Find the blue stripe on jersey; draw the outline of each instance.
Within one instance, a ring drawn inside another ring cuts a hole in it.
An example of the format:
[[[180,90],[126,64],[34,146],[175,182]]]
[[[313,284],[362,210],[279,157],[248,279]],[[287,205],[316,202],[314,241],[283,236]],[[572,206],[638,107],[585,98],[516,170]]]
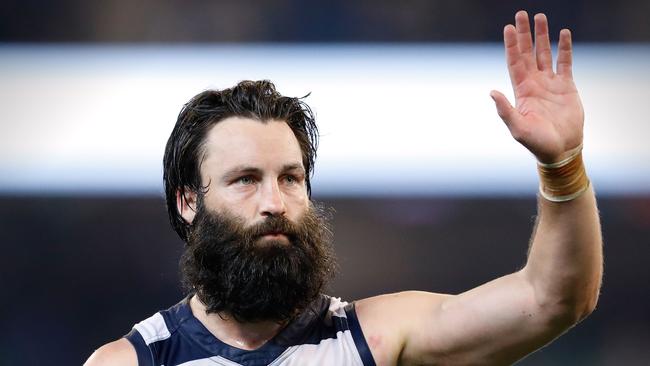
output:
[[[133,329],[124,337],[129,340],[136,350],[137,357],[138,361],[138,366],[155,366],[153,354],[138,331]]]
[[[330,297],[322,296],[315,302],[271,340],[274,343],[288,347],[303,344],[319,344],[322,340],[332,338],[337,338],[337,332],[347,329],[347,324],[344,318],[331,316],[332,324],[324,324],[323,319],[326,315],[328,311],[330,302]]]
[[[212,357],[218,355],[232,361],[248,366],[259,366],[268,365],[286,350],[288,346],[276,344],[270,341],[254,351],[243,350],[229,345],[214,337],[192,313],[187,298],[180,303],[170,309],[161,312],[170,333],[179,332],[183,337],[174,337],[158,342],[160,348],[158,361],[166,365],[174,365],[197,359]]]
[[[353,338],[355,344],[363,362],[364,366],[376,366],[375,362],[369,347],[364,336],[355,310],[354,303],[351,303],[345,307],[345,311],[347,319]]]
[[[139,366],[158,365],[177,365],[185,362],[219,356],[245,366],[263,366],[271,363],[290,347],[307,344],[319,345],[325,339],[337,339],[337,332],[344,332],[350,330],[364,366],[375,364],[357,320],[353,305],[348,305],[345,309],[345,314],[353,319],[328,314],[331,298],[323,295],[314,302],[275,337],[258,349],[251,351],[239,349],[231,346],[214,337],[197,318],[193,315],[187,298],[167,310],[159,312],[161,316],[153,316],[143,323],[164,325],[169,333],[162,339],[154,337],[148,341],[134,328],[126,337],[135,347],[138,357]]]

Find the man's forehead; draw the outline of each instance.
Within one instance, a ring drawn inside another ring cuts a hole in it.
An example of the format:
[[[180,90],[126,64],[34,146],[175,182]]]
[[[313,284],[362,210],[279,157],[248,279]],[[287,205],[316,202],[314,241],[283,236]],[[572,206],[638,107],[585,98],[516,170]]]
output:
[[[293,132],[286,122],[276,120],[264,121],[242,117],[230,117],[215,124],[209,131],[206,137],[204,147],[204,163],[217,164],[222,168],[230,170],[239,167],[257,167],[273,165],[277,168],[296,165],[302,166],[302,153],[298,141]]]
[[[207,138],[220,138],[226,136],[230,136],[255,133],[258,131],[263,131],[275,129],[279,129],[292,132],[286,121],[271,119],[273,120],[262,120],[241,116],[231,116],[216,123],[209,129]]]

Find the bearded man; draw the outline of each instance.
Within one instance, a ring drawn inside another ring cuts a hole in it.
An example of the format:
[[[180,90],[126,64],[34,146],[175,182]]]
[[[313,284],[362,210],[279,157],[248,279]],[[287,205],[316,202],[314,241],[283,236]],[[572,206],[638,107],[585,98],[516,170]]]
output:
[[[540,176],[539,214],[526,266],[522,270],[494,280],[457,296],[413,291],[368,298],[349,303],[321,294],[335,268],[325,212],[310,201],[310,181],[317,145],[317,129],[310,108],[299,99],[281,96],[269,81],[245,81],[230,89],[202,92],[185,105],[169,139],[164,158],[164,178],[167,204],[172,225],[187,246],[180,263],[188,296],[178,304],[139,323],[125,337],[99,348],[86,365],[381,365],[442,364],[446,365],[511,364],[546,344],[591,313],[597,301],[602,273],[602,242],[595,198],[581,160],[583,109],[572,78],[572,50],[569,30],[561,30],[556,71],[553,70],[547,21],[543,14],[535,15],[535,49],[526,12],[516,13],[515,24],[504,28],[507,62],[516,99],[514,108],[500,92],[492,91],[498,112],[515,138],[537,157]]]

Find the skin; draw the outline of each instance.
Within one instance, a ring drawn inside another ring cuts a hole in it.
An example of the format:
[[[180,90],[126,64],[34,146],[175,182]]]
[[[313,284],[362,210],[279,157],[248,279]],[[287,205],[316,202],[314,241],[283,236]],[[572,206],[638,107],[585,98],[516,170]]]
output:
[[[520,271],[494,280],[464,293],[454,296],[420,292],[407,292],[364,299],[357,303],[358,316],[377,365],[499,365],[510,364],[548,343],[592,312],[597,302],[602,274],[602,241],[598,214],[593,190],[589,189],[573,201],[556,203],[539,198],[538,219],[526,266]],[[508,67],[516,100],[514,108],[501,92],[491,91],[498,112],[513,136],[543,163],[559,161],[570,155],[582,143],[584,115],[582,106],[572,78],[571,63],[572,56],[570,31],[561,30],[556,72],[553,71],[546,17],[542,14],[535,15],[536,49],[533,45],[527,12],[521,11],[515,15],[516,26],[509,25],[504,28],[504,40]],[[395,309],[400,309],[400,317],[385,317]]]
[[[539,198],[538,217],[526,266],[519,271],[499,278],[461,294],[451,295],[411,291],[358,300],[356,310],[367,342],[378,365],[499,365],[510,364],[548,343],[592,312],[597,302],[602,274],[602,240],[594,192],[590,189],[576,199],[558,204]],[[207,137],[207,155],[201,170],[203,181],[211,184],[205,200],[208,209],[230,211],[252,224],[270,215],[281,214],[294,221],[304,213],[309,204],[306,189],[299,145],[287,125],[280,121],[262,122],[243,118],[230,118],[215,125]],[[542,162],[561,161],[582,144],[584,114],[571,71],[571,39],[569,30],[561,30],[556,70],[553,69],[546,17],[542,14],[535,15],[536,43],[534,48],[527,14],[521,10],[515,15],[516,24],[504,27],[506,57],[516,101],[514,108],[498,90],[490,92],[499,114],[515,139],[529,150]],[[244,324],[225,320],[214,314],[206,315],[200,303],[193,298],[191,305],[194,314],[219,339],[238,348],[256,349],[282,329],[280,324],[269,323]],[[85,365],[137,365],[135,351],[128,341],[121,339],[103,346],[92,355]],[[189,223],[194,217],[197,196],[178,197],[178,209]]]

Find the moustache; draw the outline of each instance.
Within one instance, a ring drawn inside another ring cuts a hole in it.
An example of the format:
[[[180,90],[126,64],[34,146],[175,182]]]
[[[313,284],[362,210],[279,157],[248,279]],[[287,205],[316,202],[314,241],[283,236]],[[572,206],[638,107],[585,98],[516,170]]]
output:
[[[249,237],[254,240],[258,240],[267,235],[284,235],[291,241],[299,238],[301,234],[297,224],[295,224],[288,219],[282,216],[269,216],[261,222],[246,228],[247,233]]]

